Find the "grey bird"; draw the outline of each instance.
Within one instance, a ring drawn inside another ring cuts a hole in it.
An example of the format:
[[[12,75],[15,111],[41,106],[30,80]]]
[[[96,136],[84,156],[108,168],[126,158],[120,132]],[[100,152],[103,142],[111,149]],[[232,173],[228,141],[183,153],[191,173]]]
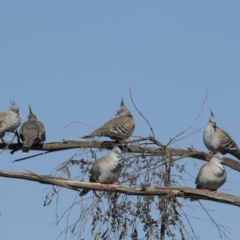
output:
[[[93,165],[90,171],[90,175],[89,182],[95,182],[105,184],[113,184],[118,178],[121,172],[121,165],[119,162],[119,157],[120,159],[122,153],[119,147],[115,146],[110,152],[108,155],[101,158],[96,161]],[[85,189],[81,191],[79,195],[83,196],[89,192],[90,191]]]
[[[214,115],[211,110],[211,116],[204,130],[203,135],[203,139],[204,143],[208,150],[209,150],[214,153],[219,152],[222,154],[226,154],[228,153],[234,156],[238,159],[240,160],[240,151],[236,143],[235,142],[227,132],[220,128],[216,126],[216,119]]]
[[[112,119],[107,122],[102,126],[96,130],[89,134],[81,138],[91,138],[97,136],[105,136],[117,141],[118,142],[123,142],[132,135],[133,132],[135,128],[135,123],[132,115],[129,109],[126,106],[125,108],[123,100],[122,98],[121,103],[119,108],[117,111],[116,116],[119,116],[117,117]]]
[[[0,138],[3,138],[6,132],[14,132],[18,137],[17,131],[14,131],[18,128],[21,123],[21,118],[19,113],[19,109],[17,105],[16,105],[14,101],[12,103],[10,100],[11,105],[6,111],[2,112],[0,112]]]
[[[218,152],[219,153],[214,154],[212,158],[210,159],[208,163],[205,164],[201,167],[199,172],[196,178],[195,184],[197,189],[203,189],[213,191],[215,191],[225,183],[227,175],[224,167],[221,163],[223,162],[223,158],[222,154]]]
[[[42,122],[38,121],[37,117],[34,113],[33,115],[30,105],[29,106],[29,113],[28,120],[21,125],[19,133],[20,133],[20,137],[23,143],[22,152],[24,153],[28,153],[32,146],[32,145],[37,144],[38,144],[45,141],[46,140],[45,129],[45,128]]]
[[[225,183],[227,175],[226,171],[224,167],[221,163],[223,162],[223,157],[221,153],[217,151],[217,153],[213,155],[209,162],[203,165],[200,169],[195,181],[196,187],[197,189],[201,189],[209,191],[215,191],[219,188]],[[196,198],[191,198],[191,202],[192,201],[196,200]]]

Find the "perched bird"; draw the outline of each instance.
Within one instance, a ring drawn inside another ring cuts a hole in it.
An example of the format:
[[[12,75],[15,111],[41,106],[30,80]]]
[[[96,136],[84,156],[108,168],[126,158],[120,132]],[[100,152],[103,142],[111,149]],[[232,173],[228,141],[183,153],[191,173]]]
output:
[[[131,136],[133,132],[135,127],[135,123],[134,122],[133,117],[129,109],[126,106],[125,108],[123,100],[122,98],[121,103],[116,115],[117,117],[112,119],[107,122],[102,126],[96,130],[89,134],[81,138],[91,138],[97,136],[105,136],[117,141],[118,142],[122,142],[124,141]]]
[[[2,112],[0,112],[0,138],[3,138],[6,132],[14,132],[18,137],[17,131],[15,132],[16,128],[17,129],[21,122],[21,118],[19,113],[19,109],[17,105],[16,105],[14,101],[12,103],[10,100],[11,105],[6,111]]]
[[[224,166],[221,164],[223,160],[223,155],[219,152],[215,154],[214,154],[208,163],[204,164],[200,169],[195,181],[196,187],[197,189],[201,189],[209,191],[215,191],[219,188],[225,183],[227,175]],[[193,201],[197,200],[196,198],[192,198],[189,200]]]
[[[106,184],[113,184],[118,178],[121,172],[121,164],[119,163],[119,159],[122,153],[119,147],[115,146],[108,155],[101,158],[96,161],[93,165],[90,171],[90,175],[89,182],[94,182]],[[90,191],[85,189],[81,191],[80,196],[83,196],[89,192]]]
[[[222,154],[226,154],[227,153],[231,154],[240,160],[240,151],[237,145],[234,140],[230,137],[230,135],[222,129],[216,126],[216,119],[214,115],[211,110],[211,116],[204,130],[203,135],[203,140],[205,145],[208,149],[209,150],[214,153],[219,152]]]
[[[30,105],[29,106],[29,113],[28,120],[21,125],[19,133],[20,133],[20,137],[23,143],[22,152],[24,153],[28,153],[32,146],[32,145],[37,144],[38,144],[45,141],[46,138],[45,133],[45,129],[43,123],[37,120],[37,116],[34,114],[32,112]]]
[[[218,152],[219,153],[214,154],[212,158],[210,159],[208,163],[205,164],[201,167],[199,172],[196,178],[195,184],[197,189],[203,189],[213,191],[215,191],[225,183],[227,174],[226,173],[224,166],[221,164],[223,160],[223,158],[222,154]]]

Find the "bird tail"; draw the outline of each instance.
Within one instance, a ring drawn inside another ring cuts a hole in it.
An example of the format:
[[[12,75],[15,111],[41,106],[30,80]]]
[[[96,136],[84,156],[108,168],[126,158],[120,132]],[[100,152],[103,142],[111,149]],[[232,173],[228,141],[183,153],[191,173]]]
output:
[[[30,138],[26,139],[25,137],[25,140],[23,144],[22,151],[22,152],[26,154],[27,153],[28,153],[32,146],[34,141],[34,139]]]
[[[240,150],[238,149],[235,151],[231,152],[231,154],[235,156],[239,161],[240,159]]]
[[[191,198],[190,199],[191,202],[199,200],[199,198],[195,197],[197,198],[193,197]],[[196,185],[196,189],[201,189],[201,186],[200,185]]]
[[[3,138],[5,134],[5,132],[1,132],[0,134],[0,138]]]
[[[91,133],[80,138],[80,139],[83,138],[91,138],[99,135],[99,132],[98,131],[95,131],[91,132]]]
[[[90,138],[92,137],[88,135],[87,135],[82,137],[79,139]]]
[[[30,148],[29,146],[25,145],[23,145],[22,150],[23,153],[26,154],[29,152]]]
[[[79,196],[81,196],[81,197],[85,195],[90,191],[88,190],[83,189],[80,193]]]
[[[198,198],[190,198],[190,200],[191,202],[199,200]]]

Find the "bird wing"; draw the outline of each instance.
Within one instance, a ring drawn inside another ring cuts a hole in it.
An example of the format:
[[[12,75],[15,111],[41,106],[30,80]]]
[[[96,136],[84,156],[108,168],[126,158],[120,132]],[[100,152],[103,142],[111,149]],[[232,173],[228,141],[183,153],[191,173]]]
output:
[[[122,116],[118,118],[116,118],[116,120],[113,124],[109,129],[109,134],[113,135],[111,136],[116,136],[116,137],[120,136],[126,138],[128,138],[133,133],[135,126],[135,124],[133,118],[130,116]]]
[[[230,151],[230,152],[233,151],[237,151],[238,149],[238,147],[236,143],[235,142],[227,132],[220,128],[217,128],[217,131],[216,131],[218,135],[221,140],[221,149],[224,154]]]
[[[45,128],[42,122],[38,121],[37,120],[38,129],[39,127],[39,132],[38,136],[41,141],[42,142],[43,142],[47,139],[46,138]]]
[[[223,167],[221,167],[217,165],[215,165],[215,168],[217,168],[217,171],[213,171],[215,172],[213,173],[216,177],[221,178],[225,175],[223,174],[226,174],[225,168]]]
[[[202,166],[199,171],[195,181],[196,186],[197,185],[199,185],[199,179],[203,172],[205,167],[206,167],[208,163],[206,163],[203,165]]]
[[[2,128],[6,122],[6,112],[0,112],[0,128]]]
[[[110,120],[97,130],[94,132],[99,132],[99,135],[104,135],[116,137],[122,136],[120,137],[129,137],[133,131],[135,126],[133,119],[129,116],[122,116]]]
[[[20,133],[20,137],[22,141],[25,141],[25,137],[27,136],[33,139],[34,139],[34,143],[37,144],[35,143],[39,143],[41,142],[41,138],[40,140],[38,136],[39,134],[39,127],[36,121],[27,121],[25,122],[21,125],[19,133]]]
[[[105,158],[104,157],[99,159],[93,164],[93,165],[90,171],[90,180],[88,181],[93,182],[98,182],[99,176],[101,175],[101,171],[102,165],[105,163],[101,160]]]
[[[128,115],[129,116],[122,116],[115,118],[112,119],[107,122],[99,128],[98,129],[83,137],[81,138],[88,138],[96,136],[103,136],[119,138],[127,138],[131,135],[134,130],[135,126],[134,120],[133,120],[132,116]]]

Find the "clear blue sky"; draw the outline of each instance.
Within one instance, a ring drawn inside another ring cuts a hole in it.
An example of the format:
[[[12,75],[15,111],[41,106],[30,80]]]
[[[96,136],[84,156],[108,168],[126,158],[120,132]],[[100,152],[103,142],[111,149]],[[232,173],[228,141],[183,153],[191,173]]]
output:
[[[135,135],[147,136],[150,132],[146,124],[133,107],[129,95],[130,87],[135,101],[141,111],[151,122],[158,140],[164,143],[192,124],[199,112],[208,87],[208,96],[201,117],[194,127],[203,129],[210,115],[209,107],[211,107],[217,119],[218,125],[226,130],[240,146],[240,116],[239,111],[240,93],[240,28],[239,1],[146,1],[12,1],[0,2],[0,64],[1,96],[0,111],[6,110],[10,100],[15,100],[20,109],[23,122],[27,119],[29,102],[39,119],[45,124],[48,142],[66,139],[76,140],[91,131],[89,127],[79,124],[73,124],[63,130],[64,126],[73,121],[82,122],[97,127],[114,116],[123,95],[126,105],[132,110],[136,123]],[[65,221],[56,227],[51,224],[55,222],[56,197],[50,206],[43,207],[43,203],[49,187],[36,183],[19,180],[0,178],[0,212],[0,238],[4,240],[27,239],[44,240],[52,240],[65,228]],[[5,152],[0,155],[1,170],[22,171],[27,169],[40,174],[50,174],[53,168],[75,154],[74,150],[56,153],[13,164],[13,160],[24,156],[20,151],[11,156],[9,152]],[[240,208],[204,201],[204,207],[214,210],[212,214],[218,222],[231,228],[232,239],[239,240],[240,232],[238,217]],[[218,239],[219,235],[215,227],[209,222],[193,220],[197,235],[204,239]],[[240,196],[240,174],[227,168],[228,177],[227,182],[219,191]],[[194,177],[182,176],[189,181],[182,182],[187,186],[194,187],[194,180],[199,168],[204,162],[185,158],[181,163],[186,165],[186,169]],[[206,151],[202,138],[202,133],[198,133],[179,142],[177,146],[183,148],[193,145],[196,149]],[[63,190],[60,199],[60,212],[64,211],[72,202],[76,194],[68,190]],[[198,205],[185,199],[184,203],[193,207],[185,210],[191,215],[207,218],[199,209]]]

